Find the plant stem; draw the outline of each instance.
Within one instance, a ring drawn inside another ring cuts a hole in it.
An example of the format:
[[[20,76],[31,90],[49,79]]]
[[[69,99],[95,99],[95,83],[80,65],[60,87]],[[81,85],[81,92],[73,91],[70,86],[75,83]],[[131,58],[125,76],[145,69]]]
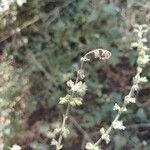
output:
[[[68,104],[67,107],[66,111],[63,117],[63,120],[61,128],[62,130],[62,132],[65,127],[66,122],[68,118],[69,113],[71,106],[72,105]],[[61,133],[59,136],[58,143],[57,147],[56,145],[56,150],[59,150],[59,148],[61,145],[62,140],[63,136]],[[79,78],[78,73],[75,81],[75,84],[77,84],[79,80]],[[81,61],[80,69],[79,70],[83,68],[84,63],[85,62]],[[72,95],[76,94],[74,92],[73,91]]]
[[[116,116],[112,122],[110,126],[106,131],[106,132],[104,133],[109,134],[113,128],[113,122],[118,121],[120,117],[123,112],[122,111],[118,111],[118,112]],[[133,85],[132,85],[130,90],[128,94],[129,97],[133,97],[131,96],[135,94],[133,93],[137,90],[133,87],[140,84],[138,83],[134,83],[134,77],[133,79]],[[142,67],[139,67],[141,66],[137,63],[136,73],[135,78],[136,76],[140,76],[140,75],[142,71]],[[128,103],[125,101],[125,97],[121,108],[123,111],[124,107],[125,109]],[[102,140],[102,135],[99,139],[94,145],[97,146],[100,144],[103,139]],[[138,44],[143,46],[143,44],[139,36]],[[140,56],[140,52],[141,48],[139,45],[138,50],[138,58]]]
[[[64,126],[65,128],[66,120],[67,120],[70,108],[70,104],[68,104],[67,107],[65,115],[63,116],[63,120],[61,128],[63,131]],[[59,150],[60,145],[61,147],[62,137],[63,137],[61,133],[58,140],[58,147],[57,145],[56,150]]]
[[[118,112],[116,116],[112,122],[110,126],[106,131],[106,132],[104,133],[109,134],[113,128],[113,122],[117,121],[117,119],[118,121],[122,113],[122,111],[118,111]],[[133,89],[134,84],[133,84],[130,91],[128,95],[133,95],[134,91],[134,87]],[[121,109],[124,109],[127,105],[127,103],[124,98],[124,101],[122,105]],[[102,137],[100,137],[98,141],[94,144],[96,146],[100,144],[102,140]],[[139,74],[138,71],[136,75]]]

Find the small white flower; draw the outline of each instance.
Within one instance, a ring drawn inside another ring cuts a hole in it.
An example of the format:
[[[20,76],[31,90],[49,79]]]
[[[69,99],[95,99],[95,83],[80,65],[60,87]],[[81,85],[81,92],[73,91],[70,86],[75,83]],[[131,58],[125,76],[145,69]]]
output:
[[[55,127],[54,132],[55,135],[61,132],[61,128],[56,128]]]
[[[146,28],[148,28],[148,25],[147,24],[143,24],[141,25],[143,29]]]
[[[100,133],[101,135],[105,133],[105,129],[103,127],[100,129]]]
[[[142,42],[146,43],[144,42],[147,42],[147,39],[145,38],[141,39],[142,41]]]
[[[148,81],[149,80],[145,77],[140,77],[139,81],[140,79],[140,82],[144,83]]]
[[[59,104],[63,104],[67,103],[73,106],[80,105],[82,104],[82,98],[80,97],[74,97],[71,95],[68,94],[64,97],[60,97],[60,99]]]
[[[4,146],[4,144],[2,142],[0,145],[0,150],[3,150]]]
[[[132,87],[133,90],[135,91],[139,91],[139,87],[140,88],[138,84],[134,84]]]
[[[75,85],[71,87],[71,91],[81,93],[85,93],[86,89],[87,91],[87,87],[84,82],[83,84],[81,80],[80,82],[76,83]]]
[[[138,47],[138,43],[137,42],[133,42],[132,44],[131,42],[131,47],[134,48],[134,47]]]
[[[68,135],[69,133],[70,135],[70,131],[66,128],[61,129],[63,128],[55,128],[53,133],[55,134],[53,135],[62,134],[62,135],[65,139]]]
[[[91,60],[89,58],[85,57],[81,57],[80,61],[83,62],[89,62]]]
[[[137,59],[137,63],[143,65],[148,64],[146,63],[150,62],[150,55],[145,55],[144,53],[144,56],[140,57]]]
[[[57,142],[54,138],[53,140],[52,138],[51,145],[57,145],[58,141]]]
[[[65,97],[60,97],[60,99],[59,104],[63,104],[68,103],[68,101],[70,97],[71,96],[67,94]]]
[[[66,128],[65,127],[62,131],[62,134],[65,139],[70,133],[70,131]]]
[[[144,51],[148,51],[150,49],[148,47],[144,46],[142,47]]]
[[[136,102],[136,98],[130,97],[132,96],[127,95],[126,97],[125,95],[125,99],[126,103],[135,103]]]
[[[124,126],[122,121],[116,120],[118,121],[114,121],[112,124],[112,125],[114,129],[125,130],[125,126]]]
[[[137,33],[139,38],[142,38],[142,34],[144,34],[140,31]]]
[[[103,133],[105,134],[102,134],[101,139],[102,137],[103,141],[104,139],[107,144],[110,142],[110,137],[107,133]]]
[[[150,55],[145,55],[145,59],[144,57],[145,61],[145,63],[148,63],[150,60]]]
[[[106,143],[108,144],[110,141],[110,136],[106,133],[104,128],[102,127],[100,130],[101,137],[104,141],[105,140]]]
[[[127,108],[125,107],[121,107],[117,104],[115,103],[113,110],[117,110],[119,112],[123,112],[127,111]]]
[[[25,3],[26,3],[26,0],[16,0],[17,5],[20,7]]]
[[[71,80],[67,81],[67,86],[70,87],[72,92],[76,92],[80,94],[85,94],[85,93],[87,89],[87,88],[86,84],[81,81],[77,83],[75,83]]]
[[[134,79],[133,82],[134,80],[134,84],[143,83],[147,82],[149,80],[145,77],[141,77],[139,76],[141,75],[137,74]]]
[[[21,147],[19,146],[20,145],[14,144],[11,149],[12,150],[21,150]]]
[[[127,110],[127,108],[126,107],[122,107],[121,110],[122,112],[126,112]]]
[[[121,109],[119,105],[115,103],[114,108],[113,106],[113,110],[115,110],[120,111]]]
[[[85,149],[90,150],[99,150],[101,149],[97,146],[96,146],[93,144],[89,142],[88,142],[85,147]]]
[[[138,34],[139,30],[135,28],[134,31],[135,32],[137,32]]]
[[[66,82],[67,86],[70,87],[74,86],[74,82],[71,80],[70,80]]]
[[[53,140],[52,138],[51,145],[53,145],[57,147],[57,150],[63,149],[62,148],[63,146],[58,144],[58,140],[57,142],[54,138]]]

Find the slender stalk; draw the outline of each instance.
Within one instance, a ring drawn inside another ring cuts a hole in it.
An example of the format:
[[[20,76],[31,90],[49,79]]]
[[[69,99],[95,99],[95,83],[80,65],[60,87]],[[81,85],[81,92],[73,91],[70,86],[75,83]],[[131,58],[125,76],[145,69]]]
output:
[[[110,126],[106,131],[106,134],[109,134],[111,131],[113,127],[113,122],[115,122],[115,121],[119,120],[120,117],[122,113],[121,112],[117,114]],[[97,146],[101,143],[102,139],[102,137],[98,138],[100,139],[93,145]],[[122,107],[123,109],[126,105],[126,103],[124,102]]]
[[[146,54],[144,49],[144,45],[142,39],[143,41],[142,37],[143,33],[141,30],[142,30],[141,27],[138,35],[138,43],[135,44],[138,44],[137,51],[138,49],[138,55],[137,63],[136,74],[133,79],[133,85],[132,85],[130,90],[127,96],[131,98],[133,98],[131,97],[135,94],[133,93],[138,90],[139,85],[142,81],[141,82],[139,78],[141,78],[140,75],[142,72],[143,66],[147,63],[143,61],[145,60],[144,59]],[[109,134],[113,128],[113,123],[119,120],[120,117],[123,112],[123,111],[118,111],[118,112],[116,116],[112,122],[110,126],[105,132],[105,134],[109,135]],[[126,98],[125,96],[122,106],[121,105],[120,109],[121,110],[125,109],[128,103],[126,100]],[[95,144],[94,142],[94,146],[98,146],[102,141],[103,140],[102,135]],[[142,61],[139,61],[138,62],[139,58],[141,60],[142,57]],[[145,79],[146,78],[142,79],[145,80]],[[145,82],[144,80],[143,82]],[[138,81],[135,81],[136,80]]]
[[[117,121],[117,119],[118,121],[120,117],[123,112],[122,111],[118,111],[117,115],[116,116],[112,122],[110,126],[106,131],[105,133],[108,134],[112,131],[113,127],[113,122]],[[135,90],[133,87],[136,85],[134,84],[133,84],[128,94],[129,95],[131,96],[131,94],[132,96]],[[127,102],[125,100],[125,98],[121,108],[122,109],[126,108],[127,104]],[[98,138],[100,139],[93,145],[97,146],[101,143],[102,139],[102,137]],[[140,75],[141,71],[139,73],[138,68],[137,66],[137,72],[135,76]]]
[[[75,87],[78,83],[79,79],[81,79],[82,80],[85,76],[83,69],[84,64],[85,62],[89,62],[91,61],[91,57],[93,57],[93,59],[107,60],[111,57],[111,53],[107,50],[103,49],[96,49],[94,50],[93,50],[87,53],[82,57],[81,56],[80,63],[81,61],[80,65],[79,70],[78,68],[76,79],[74,85]],[[57,141],[56,142],[56,143],[52,145],[56,145],[56,150],[60,150],[62,147],[61,142],[62,144],[63,132],[65,128],[66,122],[68,118],[69,113],[71,106],[71,105],[72,104],[68,103],[66,111],[63,117],[62,125],[61,126],[61,133],[59,135],[58,141],[54,140],[56,141],[53,142]],[[77,91],[73,90],[71,96],[74,97],[74,96],[76,92]]]
[[[65,127],[65,125],[68,118],[69,113],[71,106],[72,105],[68,104],[67,107],[65,114],[63,117],[63,119],[61,127],[62,131]],[[56,145],[56,150],[59,150],[59,148],[61,145],[63,136],[62,135],[61,133],[59,136],[58,143],[57,147]],[[79,80],[79,76],[78,73],[75,81],[75,84],[77,84]],[[85,62],[81,61],[80,69],[79,69],[80,71],[83,67],[84,63]],[[76,94],[74,92],[73,91],[72,95]]]
[[[64,126],[65,128],[66,120],[67,120],[70,108],[70,104],[68,104],[67,107],[65,115],[63,116],[63,120],[61,128],[63,131]],[[59,136],[58,143],[58,147],[57,145],[56,150],[59,150],[59,146],[61,145],[62,139],[63,137],[61,133]]]

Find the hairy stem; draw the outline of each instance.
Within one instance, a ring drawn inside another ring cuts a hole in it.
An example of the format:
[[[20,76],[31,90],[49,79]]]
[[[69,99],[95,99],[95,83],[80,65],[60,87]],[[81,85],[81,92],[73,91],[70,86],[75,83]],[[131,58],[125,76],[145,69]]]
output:
[[[70,104],[68,104],[67,107],[65,115],[63,116],[63,120],[61,128],[62,129],[65,127],[66,121],[67,120],[70,108]],[[63,137],[61,133],[58,140],[58,147],[57,145],[56,150],[59,150],[59,146],[61,145],[62,139]]]
[[[69,113],[71,106],[72,105],[68,104],[67,107],[65,114],[63,117],[62,125],[61,126],[62,131],[63,130],[66,124],[66,122],[68,118]],[[56,150],[59,150],[60,145],[61,146],[63,135],[61,134],[60,133],[58,141],[58,145],[56,146]],[[77,84],[79,80],[79,78],[78,73],[75,81],[75,84]],[[83,67],[84,63],[85,62],[81,61],[80,69],[79,69],[80,71]],[[74,92],[73,91],[72,95],[76,94]]]
[[[134,81],[135,80],[139,80],[135,78],[138,77],[140,77],[140,75],[142,72],[143,66],[143,62],[141,62],[137,61],[137,65],[135,77],[134,75],[133,79],[133,85],[132,85],[130,90],[127,96],[131,97],[135,94],[133,93],[138,90],[139,84],[142,81]],[[140,32],[141,34],[138,34],[138,48],[137,46],[138,54],[138,58],[137,60],[142,57],[143,59],[145,56],[145,51],[143,49],[144,45],[142,39],[142,34],[143,34],[141,30]],[[120,117],[123,112],[124,111],[118,111],[117,115],[116,116],[109,127],[106,131],[107,132],[105,132],[108,136],[111,131],[112,131],[113,127],[113,123],[119,120]],[[128,103],[126,100],[126,98],[125,96],[122,106],[121,107],[120,106],[121,110],[125,109]],[[103,139],[102,136],[101,136],[96,143],[93,144],[96,146],[97,146],[101,143]]]

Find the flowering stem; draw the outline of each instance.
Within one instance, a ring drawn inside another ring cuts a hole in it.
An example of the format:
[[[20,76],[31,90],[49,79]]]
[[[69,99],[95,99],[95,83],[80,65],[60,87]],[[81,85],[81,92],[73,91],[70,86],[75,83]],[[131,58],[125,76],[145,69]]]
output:
[[[62,132],[64,128],[67,120],[68,118],[69,112],[71,107],[72,106],[68,103],[66,111],[64,116],[63,117],[63,121],[61,126]],[[59,136],[58,143],[57,147],[56,145],[56,150],[59,150],[60,145],[61,146],[62,139],[63,137],[61,133]],[[78,70],[81,70],[83,68],[84,62],[85,61],[81,61],[80,69]],[[79,78],[78,73],[76,79],[75,84],[77,84],[79,80]],[[72,92],[72,96],[73,95],[76,93]]]
[[[117,115],[116,116],[112,122],[109,128],[107,129],[105,133],[108,134],[112,131],[113,127],[113,122],[114,122],[118,121],[122,113],[122,111],[118,111]],[[133,87],[136,85],[134,84],[133,84],[130,91],[128,95],[131,95],[129,96],[133,95],[133,94],[135,90]],[[125,100],[125,98],[121,108],[123,110],[125,107],[126,109],[127,103]],[[93,145],[97,146],[101,143],[102,139],[102,137],[98,138],[100,139]],[[137,72],[135,76],[140,73]]]
[[[121,113],[119,111],[118,113],[114,119],[110,126],[106,131],[106,134],[109,134],[111,131],[113,127],[113,122],[117,121],[120,117]],[[100,137],[100,139],[93,145],[97,146],[101,143],[102,139],[102,137]],[[124,101],[122,108],[124,108],[126,106]]]
[[[68,104],[67,107],[65,115],[63,116],[63,120],[61,128],[63,130],[65,126],[67,118],[68,118],[69,111],[70,109],[70,104]],[[61,144],[62,140],[62,134],[59,135],[58,143],[58,147],[57,145],[56,150],[59,150],[59,148]]]
[[[84,93],[86,89],[85,83],[84,85],[82,82],[83,81],[79,82],[80,79],[84,79],[85,75],[84,73],[83,66],[85,62],[90,62],[92,58],[93,59],[107,60],[111,57],[111,53],[108,51],[104,49],[96,49],[87,53],[82,57],[81,57],[80,61],[81,63],[79,69],[78,69],[76,78],[75,82],[71,81],[71,80],[67,82],[67,84],[70,88],[71,87],[72,94],[70,96],[69,94],[64,97],[66,98],[60,98],[60,104],[63,104],[67,102],[69,98],[72,98],[74,100],[70,102],[68,102],[66,111],[64,115],[63,114],[63,119],[61,127],[59,130],[60,131],[61,131],[59,135],[58,141],[57,141],[54,139],[53,138],[52,145],[56,145],[56,150],[60,150],[62,147],[61,142],[62,144],[63,133],[65,130],[65,125],[68,118],[69,113],[71,106],[79,105],[83,103],[79,100],[83,100],[81,98],[77,97],[77,98],[73,96],[77,93]],[[81,83],[81,86],[83,87],[80,87],[80,83]],[[71,102],[75,101],[74,102],[74,103]],[[80,99],[77,99],[78,98]]]
[[[146,63],[146,61],[144,61],[145,55],[146,55],[145,50],[145,49],[142,39],[143,41],[142,36],[143,34],[142,29],[143,28],[139,27],[138,36],[138,43],[134,43],[137,45],[138,54],[137,63],[136,74],[133,78],[133,84],[131,88],[129,93],[128,94],[124,99],[122,106],[120,108],[120,112],[119,110],[116,116],[112,122],[110,126],[105,132],[106,135],[110,135],[109,134],[114,127],[113,128],[113,123],[119,120],[120,117],[123,112],[122,110],[126,109],[126,106],[130,103],[135,103],[135,101],[133,101],[134,92],[136,92],[139,88],[139,84],[143,82],[146,82],[146,78],[144,77],[140,77],[140,75],[142,72],[143,68]],[[98,146],[102,141],[103,139],[102,135],[96,143],[94,143],[94,146]],[[131,98],[132,100],[132,101],[130,100]],[[128,97],[128,101],[127,99]]]

